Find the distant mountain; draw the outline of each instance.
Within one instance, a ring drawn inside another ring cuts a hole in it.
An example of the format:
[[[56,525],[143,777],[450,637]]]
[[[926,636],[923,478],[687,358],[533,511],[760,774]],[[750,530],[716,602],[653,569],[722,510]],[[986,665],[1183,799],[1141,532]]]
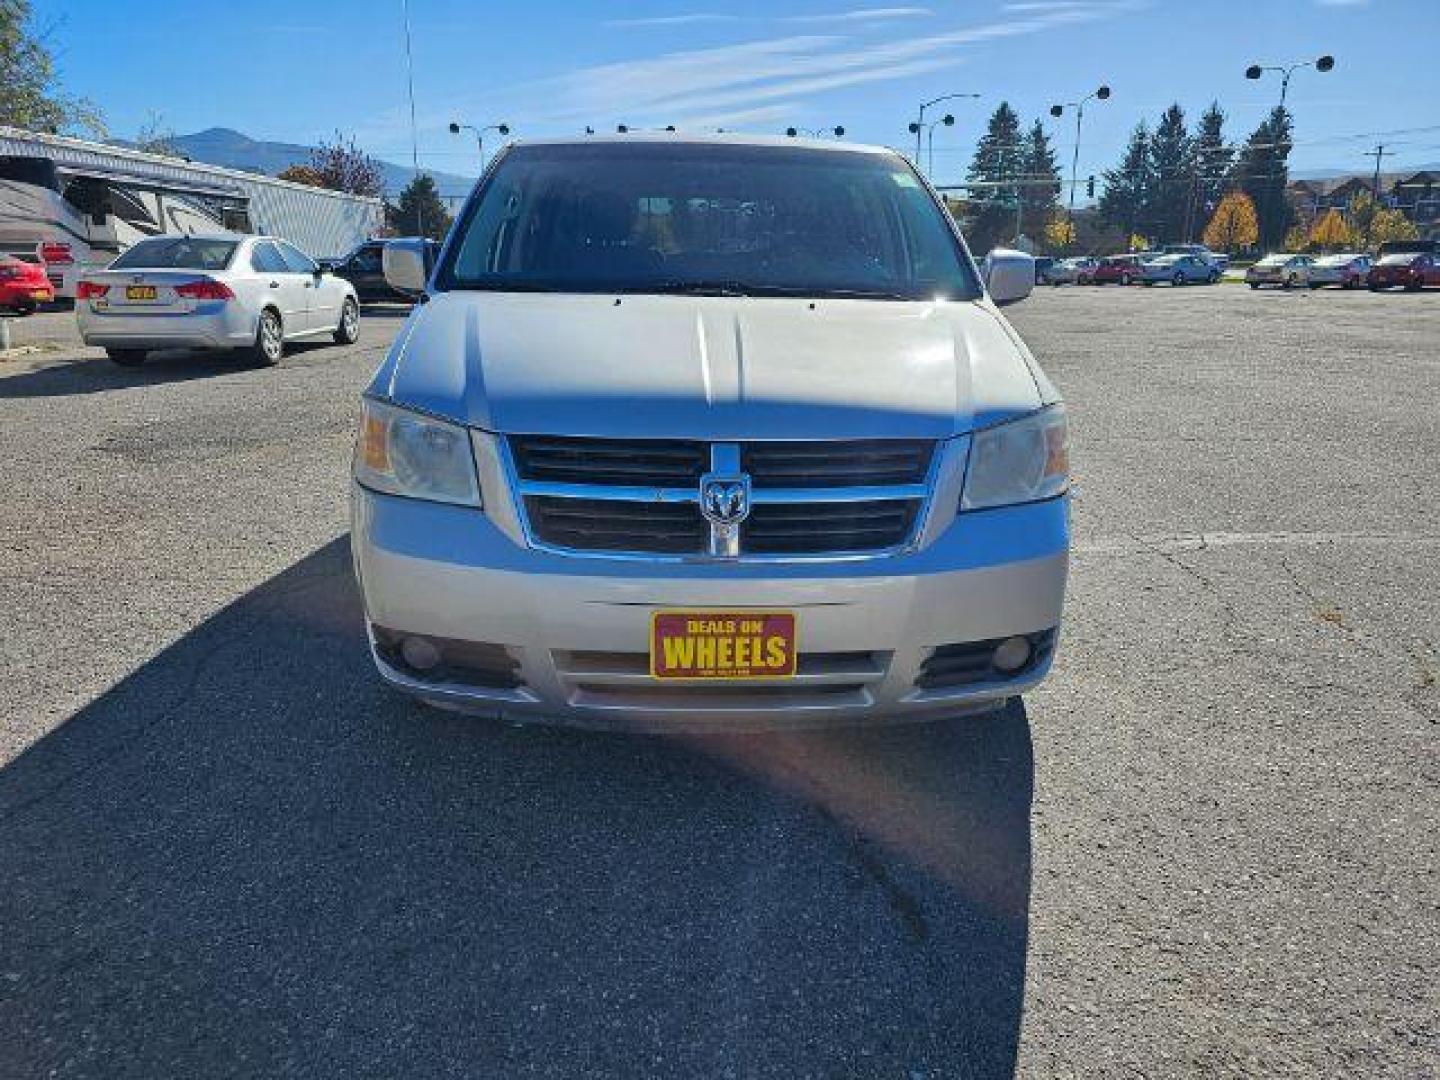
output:
[[[174,143],[186,156],[195,161],[231,168],[274,175],[295,164],[309,164],[313,147],[305,145],[255,139],[232,129],[217,127],[192,134],[175,137]],[[468,195],[474,183],[472,178],[440,172],[431,172],[442,198],[462,198]],[[380,160],[387,195],[393,199],[411,180],[413,172],[410,167]]]

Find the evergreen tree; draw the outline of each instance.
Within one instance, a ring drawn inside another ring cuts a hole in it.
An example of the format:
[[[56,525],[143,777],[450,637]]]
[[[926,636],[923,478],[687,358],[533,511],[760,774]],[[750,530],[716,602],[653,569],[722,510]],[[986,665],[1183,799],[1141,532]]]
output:
[[[443,239],[451,223],[451,216],[439,197],[435,181],[428,173],[420,173],[403,190],[396,205],[386,205],[387,215],[391,227],[403,235],[422,236],[434,239]]]
[[[1235,181],[1251,198],[1259,215],[1260,229],[1260,246],[1265,250],[1274,250],[1291,226],[1294,214],[1285,190],[1288,183],[1288,156],[1292,143],[1292,119],[1286,110],[1277,106],[1257,128],[1240,152],[1235,165]]]
[[[1143,223],[1147,234],[1160,244],[1184,239],[1186,216],[1196,169],[1196,142],[1187,133],[1184,112],[1178,104],[1172,104],[1162,116],[1149,145],[1149,157],[1152,181],[1147,197]]]
[[[980,139],[967,174],[967,180],[985,182],[987,186],[971,189],[972,212],[967,232],[968,240],[976,252],[985,252],[1004,239],[1011,240],[1015,227],[1017,188],[1013,185],[1023,169],[1024,156],[1018,115],[1006,102],[1002,102],[991,116],[984,136]]]
[[[1099,215],[1105,223],[1124,232],[1127,236],[1135,234],[1141,230],[1154,179],[1150,150],[1151,137],[1147,126],[1142,120],[1134,129],[1120,165],[1104,173],[1105,188],[1098,202]]]
[[[1061,189],[1059,171],[1054,150],[1041,122],[1037,118],[1025,139],[1022,151],[1021,170],[1027,183],[1019,190],[1022,203],[1022,228],[1026,235],[1037,241],[1045,235],[1057,208],[1057,198]]]
[[[1226,142],[1223,129],[1225,116],[1217,102],[1213,102],[1201,117],[1196,138],[1196,184],[1191,197],[1186,239],[1194,233],[1196,227],[1205,222],[1218,206],[1226,190],[1228,177],[1234,156],[1234,149]]]

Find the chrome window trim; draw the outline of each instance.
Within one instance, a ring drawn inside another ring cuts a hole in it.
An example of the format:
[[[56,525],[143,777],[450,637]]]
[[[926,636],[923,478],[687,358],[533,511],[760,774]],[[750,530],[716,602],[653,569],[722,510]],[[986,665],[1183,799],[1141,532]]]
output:
[[[916,551],[930,523],[934,502],[934,489],[950,440],[935,439],[924,484],[818,489],[751,489],[751,503],[821,503],[897,499],[918,500],[920,504],[908,536],[901,543],[887,548],[809,553],[763,554],[741,552],[738,556],[717,556],[701,551],[683,554],[583,549],[553,544],[540,539],[534,532],[525,503],[526,495],[646,502],[699,502],[699,485],[689,489],[569,484],[521,480],[508,435],[497,434],[500,463],[527,548],[562,557],[670,564],[748,565],[856,562],[895,557]],[[801,498],[773,498],[799,490],[807,494]],[[708,442],[761,442],[785,440],[701,440]],[[614,492],[635,493],[636,498]],[[850,440],[832,440],[841,445]]]

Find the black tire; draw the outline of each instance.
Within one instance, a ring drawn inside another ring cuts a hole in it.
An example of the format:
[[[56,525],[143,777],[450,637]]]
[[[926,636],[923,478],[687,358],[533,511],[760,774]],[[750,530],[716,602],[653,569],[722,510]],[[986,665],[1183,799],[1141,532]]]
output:
[[[1182,286],[1186,284],[1184,273],[1178,271],[1172,278],[1172,285],[1176,287]]]
[[[1123,286],[1129,286],[1131,283],[1131,276],[1128,274],[1122,274],[1119,280],[1119,284]]]
[[[1287,290],[1291,290],[1297,283],[1297,278],[1293,275],[1289,275],[1282,281],[1282,289]]]
[[[255,340],[247,351],[248,357],[256,364],[262,366],[275,366],[280,362],[284,352],[283,325],[279,313],[272,308],[264,308],[258,320]]]
[[[1322,283],[1317,283],[1311,282],[1306,284],[1308,284],[1308,288],[1313,291],[1322,288]]]
[[[353,298],[348,298],[343,302],[339,322],[333,336],[335,343],[342,345],[353,345],[359,338],[359,306]]]
[[[1373,292],[1377,292],[1381,291],[1381,287],[1377,284],[1372,283],[1368,285],[1369,291]]]
[[[106,353],[109,359],[116,364],[123,367],[137,367],[143,364],[147,355],[144,349],[105,348]]]

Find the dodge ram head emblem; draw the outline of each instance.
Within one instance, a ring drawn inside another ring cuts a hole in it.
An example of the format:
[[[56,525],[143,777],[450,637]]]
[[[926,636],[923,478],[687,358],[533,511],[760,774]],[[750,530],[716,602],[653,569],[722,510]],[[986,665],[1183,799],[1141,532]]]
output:
[[[715,525],[724,526],[737,526],[748,516],[750,508],[750,480],[748,475],[732,476],[719,476],[707,473],[700,481],[700,506],[703,516]]]

